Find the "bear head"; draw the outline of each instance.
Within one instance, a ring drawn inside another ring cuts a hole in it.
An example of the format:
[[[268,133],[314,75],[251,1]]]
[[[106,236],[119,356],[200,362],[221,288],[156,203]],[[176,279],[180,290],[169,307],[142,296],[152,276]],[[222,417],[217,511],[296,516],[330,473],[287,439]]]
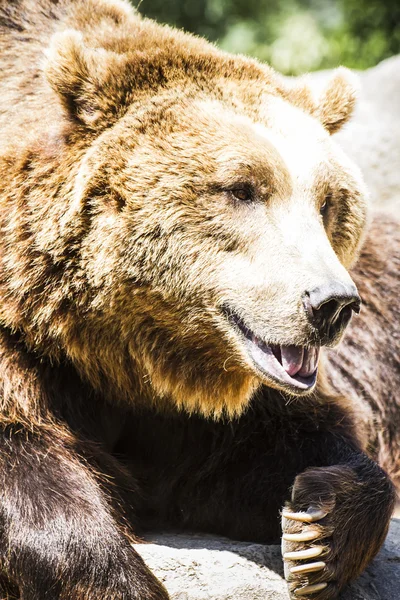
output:
[[[85,316],[73,338],[64,333],[61,342],[67,355],[96,386],[109,380],[118,392],[138,402],[139,396],[160,406],[171,405],[208,415],[239,414],[261,384],[295,396],[310,393],[316,384],[319,346],[336,344],[359,300],[348,271],[358,254],[366,217],[365,188],[359,172],[330,136],[350,117],[355,99],[352,75],[339,68],[318,95],[306,79],[292,83],[252,59],[231,56],[196,38],[128,15],[123,34],[115,41],[108,33],[85,35],[69,30],[54,36],[47,58],[46,74],[73,132],[71,138],[81,154],[59,233],[76,246],[80,273],[85,272]],[[85,223],[77,236],[77,223]]]

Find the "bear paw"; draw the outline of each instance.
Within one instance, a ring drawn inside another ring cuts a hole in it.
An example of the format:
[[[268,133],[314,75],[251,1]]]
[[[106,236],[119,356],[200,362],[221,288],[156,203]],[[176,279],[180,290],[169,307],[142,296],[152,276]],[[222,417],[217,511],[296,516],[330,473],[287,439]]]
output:
[[[285,573],[292,599],[303,598],[310,600],[336,600],[341,590],[361,573],[376,554],[383,543],[389,523],[394,501],[393,486],[384,472],[373,462],[363,456],[358,460],[362,465],[355,470],[346,465],[307,469],[296,477],[292,490],[291,500],[282,511],[283,538],[282,543]]]

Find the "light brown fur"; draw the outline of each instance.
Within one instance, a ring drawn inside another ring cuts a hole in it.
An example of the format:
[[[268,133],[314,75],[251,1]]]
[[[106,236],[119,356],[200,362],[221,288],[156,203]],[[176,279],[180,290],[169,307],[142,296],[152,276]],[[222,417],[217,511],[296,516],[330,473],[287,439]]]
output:
[[[278,513],[284,503],[295,512],[317,505],[325,515],[317,524],[326,541],[325,572],[303,578],[287,576],[293,592],[319,577],[328,585],[314,600],[331,600],[374,556],[385,538],[393,503],[392,483],[365,451],[369,447],[371,415],[359,399],[365,380],[346,390],[346,378],[351,370],[345,345],[341,360],[321,365],[315,387],[303,393],[258,368],[247,349],[245,332],[232,322],[233,312],[264,345],[313,347],[336,342],[343,327],[325,341],[304,303],[304,293],[338,281],[345,289],[354,289],[349,271],[360,253],[366,220],[366,191],[360,173],[329,136],[350,118],[355,96],[351,75],[340,69],[317,98],[305,80],[292,84],[258,61],[225,53],[203,40],[140,18],[125,1],[109,0],[0,0],[0,226],[0,513],[5,516],[0,525],[0,596],[40,600],[50,591],[59,600],[166,600],[167,594],[130,546],[137,527],[151,524],[198,529],[239,538],[270,542],[279,539]],[[377,332],[387,309],[374,304],[367,318]],[[386,424],[381,388],[367,399]],[[393,474],[397,453],[385,450],[380,452]],[[293,521],[283,527],[290,533],[300,526]],[[374,279],[375,254],[367,263]],[[364,338],[354,325],[354,340]],[[392,324],[397,308],[388,312]],[[395,363],[382,373],[395,372]]]
[[[65,354],[97,388],[111,387],[113,395],[138,403],[141,393],[158,404],[166,401],[208,414],[240,413],[259,383],[218,310],[225,298],[252,307],[253,317],[264,336],[272,342],[303,344],[311,334],[298,302],[300,287],[323,278],[309,275],[302,228],[321,242],[317,257],[310,252],[310,260],[343,273],[318,220],[318,204],[330,192],[334,214],[327,232],[341,262],[347,267],[356,256],[364,221],[363,190],[359,174],[335,149],[313,115],[319,116],[329,130],[349,117],[353,101],[343,74],[334,79],[317,107],[309,97],[305,111],[301,93],[286,86],[271,69],[248,59],[225,54],[201,40],[138,18],[124,3],[70,2],[51,6],[60,19],[38,17],[37,11],[31,13],[29,56],[21,49],[21,70],[28,60],[33,69],[22,79],[16,67],[13,38],[5,39],[2,53],[10,52],[10,70],[4,72],[3,97],[14,113],[6,112],[1,129],[1,175],[5,225],[3,273],[0,283],[2,324],[23,333],[27,345],[59,361]],[[293,172],[273,146],[274,135],[289,147],[302,146],[310,133],[316,137],[309,149],[312,157],[297,188],[293,189]],[[223,190],[249,177],[258,188],[258,207],[234,206]],[[278,247],[287,237],[294,236],[293,250]],[[44,38],[49,39],[50,46],[43,56]],[[284,290],[286,280],[292,280],[292,288]],[[253,279],[246,281],[247,264]],[[290,258],[292,251],[298,254],[297,263]],[[33,208],[20,211],[22,203]],[[20,95],[21,80],[26,93]],[[281,130],[281,119],[289,128]]]

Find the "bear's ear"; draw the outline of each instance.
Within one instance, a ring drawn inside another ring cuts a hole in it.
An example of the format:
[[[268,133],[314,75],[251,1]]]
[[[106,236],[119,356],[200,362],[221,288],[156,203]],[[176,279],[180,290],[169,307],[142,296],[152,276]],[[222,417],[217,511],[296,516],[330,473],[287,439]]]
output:
[[[352,114],[356,102],[358,89],[358,79],[351,71],[343,67],[336,69],[322,92],[319,96],[317,103],[316,115],[326,130],[331,134],[337,131],[348,121]]]
[[[100,48],[90,48],[85,45],[81,34],[75,30],[67,30],[53,36],[50,46],[46,53],[47,57],[45,68],[47,79],[53,89],[59,95],[60,99],[70,118],[89,127],[95,127],[111,113],[113,102],[115,110],[115,99],[109,84],[113,73],[118,72],[118,63],[121,57],[113,52]]]

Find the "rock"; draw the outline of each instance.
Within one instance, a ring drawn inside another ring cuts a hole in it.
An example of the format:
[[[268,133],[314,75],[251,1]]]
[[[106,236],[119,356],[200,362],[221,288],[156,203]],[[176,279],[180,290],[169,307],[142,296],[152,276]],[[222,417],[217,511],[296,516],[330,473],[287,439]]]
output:
[[[147,564],[163,583],[169,592],[172,600],[289,600],[283,574],[280,547],[240,542],[205,535],[169,534],[157,534],[146,539],[150,543],[134,545]],[[400,519],[393,519],[388,537],[380,553],[363,575],[342,594],[342,600],[398,600],[400,596]]]
[[[270,546],[234,541],[224,538],[217,538],[213,536],[185,535],[179,534],[173,535],[161,534],[151,538],[152,544],[135,546],[151,569],[164,584],[174,600],[288,600],[286,584],[283,578],[282,561],[279,546]]]

